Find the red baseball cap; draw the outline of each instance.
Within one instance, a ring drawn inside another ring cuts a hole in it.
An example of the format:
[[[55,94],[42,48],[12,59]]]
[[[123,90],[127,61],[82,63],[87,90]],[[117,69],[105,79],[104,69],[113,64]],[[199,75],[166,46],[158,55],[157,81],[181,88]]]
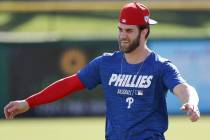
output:
[[[142,4],[138,2],[131,2],[133,3],[129,3],[123,6],[121,10],[119,18],[119,22],[127,25],[137,25],[141,26],[146,25],[150,25],[157,24],[157,21],[156,21],[152,19],[150,19],[150,12],[148,8]]]

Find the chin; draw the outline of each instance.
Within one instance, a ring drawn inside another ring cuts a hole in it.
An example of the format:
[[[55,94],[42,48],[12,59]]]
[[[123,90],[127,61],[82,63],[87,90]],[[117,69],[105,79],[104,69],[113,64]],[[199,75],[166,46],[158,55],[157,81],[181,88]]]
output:
[[[124,50],[127,50],[129,48],[129,44],[125,44],[127,45],[123,45],[119,46]]]
[[[128,49],[126,49],[120,48],[119,50],[124,53],[129,53]]]
[[[127,49],[126,48],[121,46],[119,49],[120,51],[125,52],[126,52]]]

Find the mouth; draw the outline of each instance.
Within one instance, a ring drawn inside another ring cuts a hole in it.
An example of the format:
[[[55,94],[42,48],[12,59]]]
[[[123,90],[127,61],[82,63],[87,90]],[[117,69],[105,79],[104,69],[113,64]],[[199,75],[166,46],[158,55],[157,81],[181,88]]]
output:
[[[126,40],[121,40],[121,44],[128,44],[130,42]]]

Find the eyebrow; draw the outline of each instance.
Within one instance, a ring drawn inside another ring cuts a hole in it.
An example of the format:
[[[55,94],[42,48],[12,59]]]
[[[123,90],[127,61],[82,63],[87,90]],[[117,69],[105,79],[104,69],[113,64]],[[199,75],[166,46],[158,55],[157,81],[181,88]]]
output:
[[[131,31],[135,30],[131,28],[127,28],[126,30],[125,28],[125,31]],[[119,31],[120,30],[123,30],[122,28],[118,26]]]
[[[118,26],[118,29],[121,30],[122,30],[122,28]]]

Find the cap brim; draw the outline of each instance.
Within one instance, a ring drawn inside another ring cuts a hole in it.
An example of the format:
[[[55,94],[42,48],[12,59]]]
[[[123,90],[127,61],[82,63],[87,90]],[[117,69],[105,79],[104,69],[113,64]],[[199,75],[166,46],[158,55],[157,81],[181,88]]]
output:
[[[150,25],[154,25],[158,23],[156,20],[150,19],[149,18],[149,23]]]

